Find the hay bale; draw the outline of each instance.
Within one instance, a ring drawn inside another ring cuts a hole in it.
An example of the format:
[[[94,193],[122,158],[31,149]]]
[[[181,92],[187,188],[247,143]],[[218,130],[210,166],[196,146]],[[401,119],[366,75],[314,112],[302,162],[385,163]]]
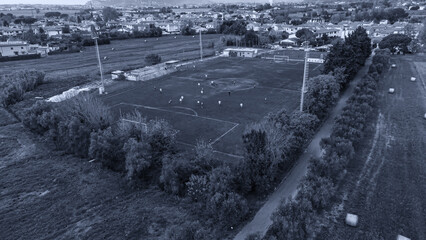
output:
[[[406,236],[398,235],[397,238],[397,240],[410,240],[410,238],[404,237]]]
[[[411,77],[411,81],[414,81],[412,82],[416,81],[416,78],[415,77]]]
[[[345,221],[346,224],[353,227],[356,227],[358,223],[358,216],[354,214],[347,213]]]
[[[389,88],[389,91],[388,92],[392,94],[393,92],[394,94],[395,90],[394,88]]]
[[[391,64],[392,68],[396,68],[396,64],[392,64],[392,66]]]

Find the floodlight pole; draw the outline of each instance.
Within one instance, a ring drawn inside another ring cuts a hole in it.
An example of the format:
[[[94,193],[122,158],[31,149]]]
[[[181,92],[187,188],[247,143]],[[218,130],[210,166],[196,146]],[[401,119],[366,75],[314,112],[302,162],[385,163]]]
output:
[[[99,93],[102,94],[105,92],[105,85],[104,81],[102,68],[100,56],[99,50],[98,43],[97,39],[99,38],[94,25],[91,25],[90,28],[91,28],[91,32],[92,38],[95,42],[97,58],[98,58],[98,63],[100,72],[101,80],[101,86],[99,89]]]
[[[100,56],[98,44],[97,38],[94,38],[96,47],[96,51],[98,60],[99,67],[101,79],[101,86],[102,90],[100,91],[101,95],[105,90],[105,85],[104,81],[102,68]]]
[[[305,54],[304,71],[302,86],[301,93],[300,107],[300,111],[303,112],[304,101],[305,85],[308,77],[309,71],[309,64],[308,60],[309,56],[309,43],[310,42],[306,41],[301,44],[303,45],[304,43],[305,47]]]
[[[199,30],[200,34],[200,58],[202,62],[203,60],[203,53],[202,38],[202,33],[201,29]]]

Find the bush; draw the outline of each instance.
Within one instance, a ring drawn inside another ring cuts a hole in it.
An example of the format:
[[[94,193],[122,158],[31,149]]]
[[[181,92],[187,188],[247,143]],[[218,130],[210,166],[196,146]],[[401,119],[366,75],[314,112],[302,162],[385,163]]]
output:
[[[207,177],[204,175],[191,175],[190,179],[189,180],[186,184],[187,188],[187,194],[193,201],[198,202],[205,202],[207,199],[209,192],[209,183]]]
[[[150,54],[145,57],[145,63],[150,66],[151,65],[155,65],[160,63],[161,61],[161,57],[159,55],[155,54]]]
[[[123,148],[126,141],[124,135],[119,134],[117,130],[114,131],[111,126],[109,128],[92,132],[90,137],[90,141],[89,156],[100,161],[103,165],[116,171],[120,171],[124,169],[125,153]]]
[[[164,190],[169,193],[182,196],[186,193],[186,184],[189,180],[191,176],[197,174],[196,170],[194,166],[187,156],[180,154],[178,155],[167,155],[163,158],[161,174],[160,178],[160,182]]]
[[[166,230],[164,240],[208,240],[213,239],[213,238],[209,232],[197,221],[193,222],[191,221],[187,221],[182,224],[170,227]]]
[[[58,125],[59,119],[59,115],[56,110],[54,105],[45,101],[37,101],[34,105],[24,111],[23,124],[32,131],[39,134],[43,134]]]
[[[37,71],[31,70],[21,71],[15,72],[11,74],[5,75],[0,77],[0,86],[4,88],[2,90],[0,93],[0,100],[3,106],[6,107],[19,101],[23,100],[24,93],[30,91],[34,90],[35,88],[43,83],[45,75],[44,72]]]
[[[219,222],[224,226],[234,226],[238,223],[245,218],[248,212],[248,206],[246,200],[238,194],[232,192],[224,193],[220,193],[218,192],[212,196],[209,200],[207,204],[207,209],[210,214]]]

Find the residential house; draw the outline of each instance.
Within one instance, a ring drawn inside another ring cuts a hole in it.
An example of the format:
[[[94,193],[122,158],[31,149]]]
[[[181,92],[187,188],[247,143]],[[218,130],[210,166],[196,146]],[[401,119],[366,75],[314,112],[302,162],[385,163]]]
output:
[[[8,41],[6,42],[0,42],[0,57],[5,56],[9,57],[23,55],[28,55],[29,49],[29,45],[27,42],[21,41]]]

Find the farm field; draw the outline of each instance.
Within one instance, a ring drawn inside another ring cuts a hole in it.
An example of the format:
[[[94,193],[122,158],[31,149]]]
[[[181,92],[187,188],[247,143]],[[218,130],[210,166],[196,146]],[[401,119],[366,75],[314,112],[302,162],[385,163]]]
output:
[[[276,63],[270,60],[235,58],[225,58],[221,57],[195,64],[195,69],[191,64],[187,70],[176,72],[160,78],[144,82],[137,82],[126,88],[111,92],[107,95],[101,97],[105,103],[110,106],[117,117],[136,110],[140,112],[149,119],[161,118],[166,120],[179,131],[178,136],[179,143],[186,146],[194,146],[198,139],[203,139],[212,143],[215,150],[233,157],[240,157],[242,153],[242,134],[247,124],[258,121],[269,113],[284,108],[290,113],[299,106],[303,72],[303,62]],[[311,64],[310,77],[319,74],[319,64]],[[182,103],[178,100],[184,96]]]
[[[398,66],[394,69],[390,69],[379,85],[378,117],[371,128],[371,132],[360,146],[359,153],[348,169],[347,179],[344,183],[344,190],[345,200],[342,205],[343,210],[338,222],[329,230],[325,239],[394,239],[400,234],[411,239],[426,239],[426,166],[425,162],[426,146],[426,120],[422,117],[426,112],[426,63],[421,56],[396,56],[391,58],[391,62]],[[359,226],[355,228],[350,227],[344,224],[345,213],[351,213],[359,215]],[[395,88],[395,94],[388,94],[388,88]],[[411,76],[418,79],[414,82],[410,81]]]
[[[183,60],[199,58],[199,38],[190,36],[182,36],[166,36],[158,38],[144,38],[138,39],[116,40],[111,41],[111,44],[103,45],[99,46],[101,58],[107,57],[107,60],[103,60],[103,67],[105,74],[115,70],[132,69],[140,68],[145,66],[144,59],[146,55],[153,53],[160,55],[163,61],[174,60]],[[99,75],[98,71],[96,54],[94,45],[86,48],[80,53],[74,53],[51,55],[40,59],[22,60],[18,61],[2,62],[0,69],[0,74],[5,74],[13,71],[25,69],[33,69],[45,71],[49,77],[58,77],[62,78],[89,75],[93,77]],[[220,35],[203,35],[203,52],[206,56],[214,54],[214,48],[206,48],[210,42],[214,42],[220,38]],[[116,49],[113,52],[112,48]]]

